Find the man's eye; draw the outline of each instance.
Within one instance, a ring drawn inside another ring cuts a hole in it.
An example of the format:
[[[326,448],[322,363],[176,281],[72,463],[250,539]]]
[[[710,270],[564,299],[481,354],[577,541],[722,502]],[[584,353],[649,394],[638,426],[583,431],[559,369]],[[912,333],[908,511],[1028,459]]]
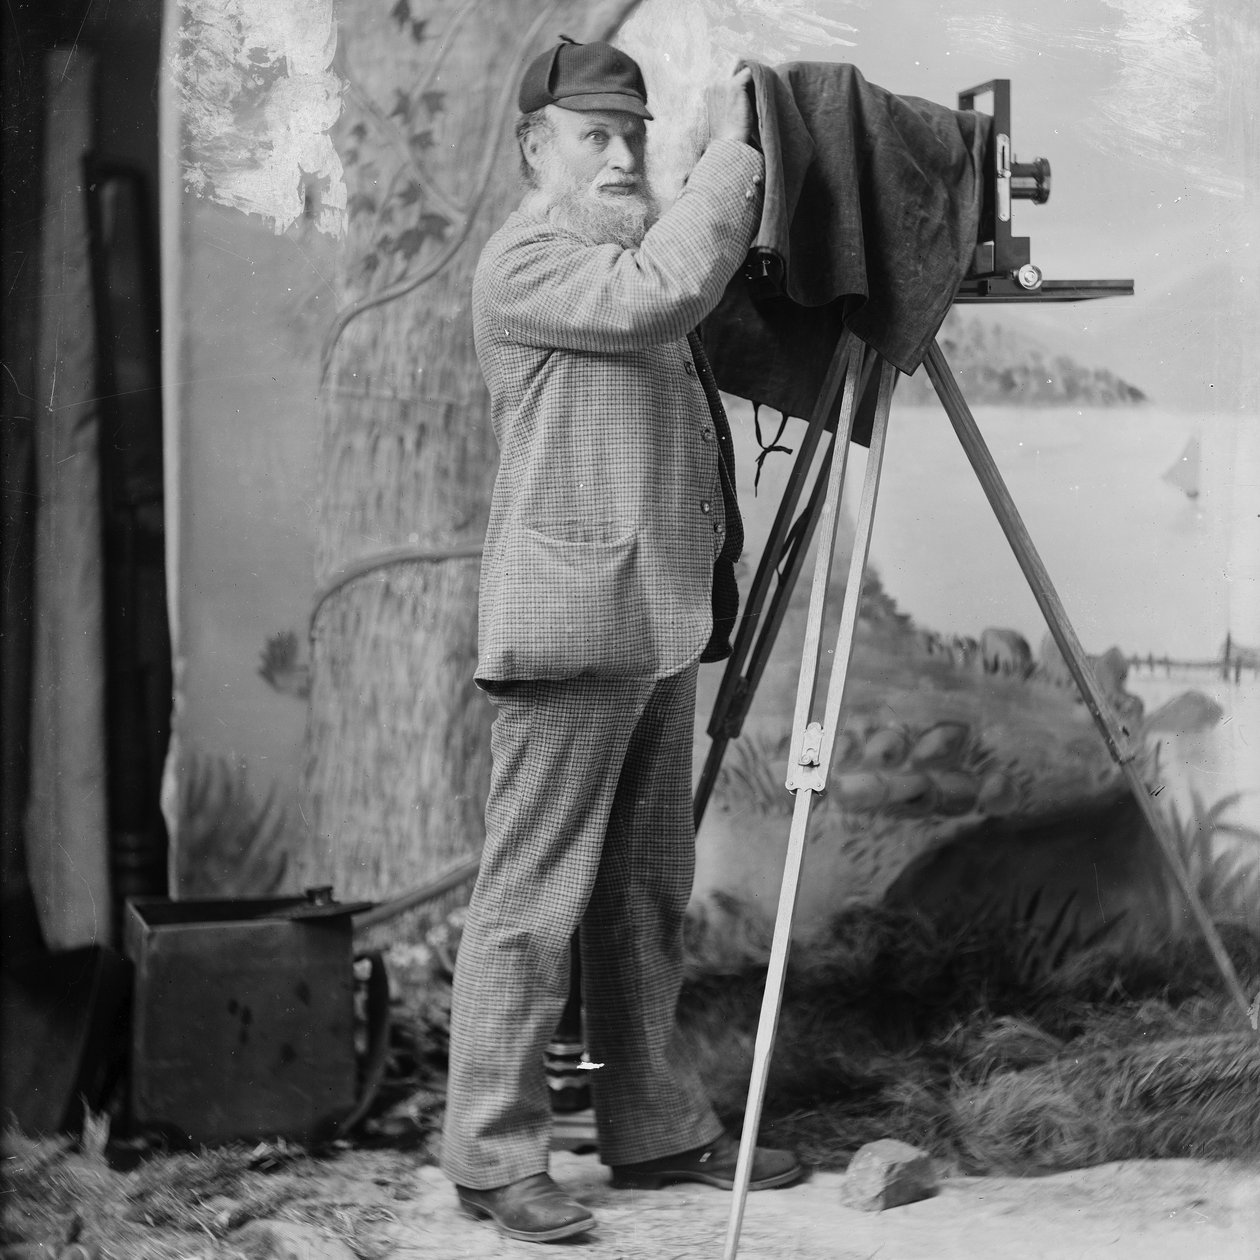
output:
[[[601,145],[606,143],[608,138],[608,133],[601,131],[593,131],[588,134],[587,138],[594,143]]]

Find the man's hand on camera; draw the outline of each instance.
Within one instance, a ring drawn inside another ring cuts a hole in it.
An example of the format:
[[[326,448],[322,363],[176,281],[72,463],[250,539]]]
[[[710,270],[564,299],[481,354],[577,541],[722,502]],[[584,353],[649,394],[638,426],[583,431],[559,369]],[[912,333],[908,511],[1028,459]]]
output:
[[[752,128],[751,71],[746,67],[735,69],[729,78],[710,85],[707,91],[707,102],[710,140],[731,139],[747,144],[750,140]]]

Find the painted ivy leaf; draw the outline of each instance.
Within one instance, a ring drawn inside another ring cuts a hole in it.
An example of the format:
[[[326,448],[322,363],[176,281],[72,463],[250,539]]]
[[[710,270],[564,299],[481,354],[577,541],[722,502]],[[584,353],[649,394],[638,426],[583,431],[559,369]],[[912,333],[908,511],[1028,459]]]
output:
[[[349,196],[347,203],[347,212],[352,218],[360,214],[370,214],[375,212],[377,208],[376,200],[370,194],[362,193],[355,193]]]
[[[395,89],[395,104],[388,117],[393,118],[398,116],[404,125],[410,121],[413,104],[409,95],[401,89]]]
[[[359,122],[352,127],[349,134],[353,140],[360,143],[367,137],[367,129],[365,123]]]
[[[409,146],[416,157],[420,157],[433,146],[433,137],[431,131],[426,130],[415,134],[409,137]]]
[[[387,201],[382,208],[380,214],[381,223],[392,225],[394,221],[394,206],[392,201]]]
[[[343,166],[353,166],[358,162],[359,156],[359,152],[357,148],[348,148],[342,156],[342,160]]]
[[[444,112],[444,103],[446,92],[438,90],[427,90],[421,94],[421,99],[430,117],[434,117],[438,114]]]
[[[409,0],[397,0],[390,12],[390,16],[402,27],[411,21],[411,13]]]
[[[449,220],[444,216],[435,212],[427,212],[419,216],[418,225],[419,229],[426,235],[430,235],[443,240],[451,225]]]
[[[416,180],[410,180],[397,194],[398,200],[406,207],[417,203],[422,195],[421,185]]]
[[[416,20],[411,22],[411,35],[414,42],[419,43],[425,39],[425,29],[427,25],[427,20]]]
[[[388,234],[384,234],[375,241],[377,249],[386,254],[392,254],[396,252],[397,248],[397,239]]]
[[[379,255],[373,251],[367,255],[362,261],[362,269],[365,274],[370,276],[379,268],[380,262]]]
[[[405,230],[398,238],[396,244],[396,252],[400,254],[406,259],[411,259],[421,248],[425,239],[425,233],[416,226]]]

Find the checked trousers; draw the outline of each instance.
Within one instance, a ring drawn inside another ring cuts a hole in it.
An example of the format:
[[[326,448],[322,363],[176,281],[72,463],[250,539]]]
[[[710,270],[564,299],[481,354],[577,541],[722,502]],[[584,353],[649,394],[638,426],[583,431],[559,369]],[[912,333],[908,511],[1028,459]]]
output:
[[[492,1188],[547,1170],[552,1118],[542,1056],[567,999],[571,934],[580,926],[587,1050],[600,1069],[590,1072],[601,1158],[607,1165],[639,1162],[708,1144],[722,1131],[695,1070],[678,1052],[675,1040],[676,1005],[682,977],[682,927],[694,875],[691,764],[697,666],[655,683],[590,678],[496,684],[492,782],[486,810],[486,842],[457,957],[452,1004],[450,1070],[441,1166],[453,1182],[474,1189]]]

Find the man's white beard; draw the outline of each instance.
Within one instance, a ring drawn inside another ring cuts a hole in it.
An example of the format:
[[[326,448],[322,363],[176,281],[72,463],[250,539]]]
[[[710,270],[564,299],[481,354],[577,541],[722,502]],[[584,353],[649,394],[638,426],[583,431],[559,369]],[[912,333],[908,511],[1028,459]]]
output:
[[[527,204],[541,211],[555,226],[572,232],[593,244],[615,244],[624,249],[635,249],[640,245],[645,234],[659,216],[659,207],[644,177],[640,177],[640,187],[631,193],[600,195],[588,185],[575,180],[553,154],[540,171],[540,187],[527,200]]]

